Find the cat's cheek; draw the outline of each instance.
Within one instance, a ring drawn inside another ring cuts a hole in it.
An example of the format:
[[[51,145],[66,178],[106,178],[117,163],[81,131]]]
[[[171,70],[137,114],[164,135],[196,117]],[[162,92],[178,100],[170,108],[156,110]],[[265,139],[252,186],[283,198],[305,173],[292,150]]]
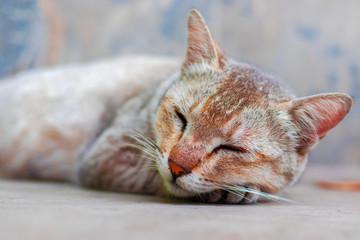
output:
[[[170,152],[171,149],[176,145],[178,141],[178,137],[179,133],[176,131],[176,127],[174,121],[172,117],[168,116],[169,115],[168,113],[161,110],[159,110],[159,112],[156,121],[155,119],[154,130],[157,144],[163,152]]]
[[[218,182],[237,183],[241,184],[244,183],[244,176],[248,176],[249,172],[245,166],[241,166],[240,169],[237,163],[238,163],[238,161],[234,161],[225,157],[220,157],[222,158],[208,160],[204,169],[208,169],[209,170],[201,174],[204,175],[211,181]]]
[[[156,138],[160,140],[164,140],[167,138],[171,138],[171,136],[175,134],[175,123],[173,118],[173,114],[168,110],[169,107],[167,103],[169,101],[168,98],[164,98],[157,111],[154,122],[154,126],[156,135]]]

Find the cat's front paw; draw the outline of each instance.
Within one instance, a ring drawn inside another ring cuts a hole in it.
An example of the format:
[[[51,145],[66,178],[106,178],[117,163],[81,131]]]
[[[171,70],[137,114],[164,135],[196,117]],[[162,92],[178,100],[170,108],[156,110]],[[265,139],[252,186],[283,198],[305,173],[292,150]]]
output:
[[[199,200],[203,202],[212,203],[234,204],[251,204],[255,203],[258,199],[259,195],[255,194],[256,193],[244,192],[237,192],[225,190],[220,190],[220,189],[212,192],[206,193],[199,196]]]

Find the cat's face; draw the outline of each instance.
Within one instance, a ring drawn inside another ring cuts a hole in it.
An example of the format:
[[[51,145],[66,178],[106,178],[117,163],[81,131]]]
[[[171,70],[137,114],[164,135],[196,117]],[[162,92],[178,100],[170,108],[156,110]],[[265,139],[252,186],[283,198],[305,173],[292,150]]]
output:
[[[182,74],[180,78],[168,91],[162,101],[158,110],[155,127],[157,135],[157,143],[163,156],[157,163],[159,171],[169,191],[176,196],[195,196],[200,193],[207,195],[214,200],[221,197],[219,190],[231,186],[244,186],[267,192],[276,192],[291,182],[303,169],[305,162],[303,158],[299,159],[295,149],[297,139],[294,124],[284,107],[283,101],[289,101],[290,97],[286,96],[271,78],[263,74],[258,70],[243,64],[225,62],[221,69],[216,69],[206,64],[193,65],[193,69]],[[230,201],[241,201],[241,197],[231,196]],[[185,171],[176,176],[176,165],[180,166],[179,171]]]
[[[320,95],[312,98],[296,99],[279,85],[275,79],[255,68],[245,64],[239,64],[225,58],[211,36],[200,14],[192,10],[189,19],[189,34],[187,58],[184,64],[179,78],[166,93],[158,109],[154,125],[156,140],[162,156],[157,161],[157,168],[169,193],[181,197],[197,196],[211,202],[222,201],[233,203],[255,201],[258,195],[250,192],[254,190],[270,193],[277,192],[297,179],[305,167],[307,153],[325,133],[345,116],[351,105],[351,98],[343,95]],[[324,106],[337,105],[331,116],[321,112]],[[247,193],[240,191],[244,189],[253,189]]]

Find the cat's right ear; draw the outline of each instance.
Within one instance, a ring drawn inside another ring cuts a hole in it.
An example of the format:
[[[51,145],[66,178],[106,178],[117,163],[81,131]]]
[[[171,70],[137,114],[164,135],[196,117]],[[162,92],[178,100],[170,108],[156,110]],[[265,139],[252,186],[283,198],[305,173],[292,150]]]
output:
[[[195,63],[199,63],[203,62],[211,64],[215,67],[219,67],[220,63],[219,60],[223,55],[220,49],[214,40],[211,34],[209,29],[206,24],[205,21],[201,15],[196,9],[191,9],[188,19],[188,43],[187,50],[186,59],[183,65],[183,69]]]
[[[292,117],[294,122],[298,129],[299,142],[297,148],[299,153],[305,154],[317,144],[318,140],[324,137],[327,132],[338,124],[346,115],[350,110],[353,103],[353,99],[350,95],[342,93],[329,93],[327,94],[320,94],[297,99],[292,102],[292,106],[290,107],[289,112]]]

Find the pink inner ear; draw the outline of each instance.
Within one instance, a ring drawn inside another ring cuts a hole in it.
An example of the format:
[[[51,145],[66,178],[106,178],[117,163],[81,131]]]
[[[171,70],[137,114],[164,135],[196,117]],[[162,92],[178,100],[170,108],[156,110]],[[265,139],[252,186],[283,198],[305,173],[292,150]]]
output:
[[[347,96],[345,97],[341,95],[337,96],[327,95],[322,96],[317,96],[311,97],[305,100],[303,104],[304,109],[308,113],[309,117],[313,119],[313,123],[316,129],[317,135],[321,138],[332,128],[336,126],[345,116],[349,112],[351,105],[352,101]]]
[[[201,29],[200,26],[192,25],[190,26],[189,27],[188,46],[187,53],[187,62],[191,64],[191,63],[200,62],[201,60],[205,60],[210,61],[216,58],[216,55],[214,51],[214,47],[212,44],[210,37],[206,32],[205,29]]]
[[[317,143],[317,139],[322,139],[329,130],[337,125],[345,116],[349,111],[352,105],[352,99],[348,94],[334,93],[332,94],[321,94],[299,99],[295,100],[289,114],[293,116],[295,124],[299,127],[300,143],[300,147],[304,147],[308,148]]]
[[[204,20],[198,11],[193,9],[190,13],[188,21],[188,42],[187,57],[184,65],[189,65],[196,62],[200,62],[205,61],[210,63],[216,61],[218,56],[217,50],[219,51],[215,42],[212,37],[210,32]]]
[[[328,119],[323,119],[322,121],[320,120],[318,124],[315,124],[317,128],[317,133],[321,139],[324,135],[325,135],[327,131],[336,126],[344,117],[346,113],[343,108],[339,109],[337,109],[330,115]],[[318,110],[321,111],[321,109]],[[325,114],[327,113],[322,113]]]

